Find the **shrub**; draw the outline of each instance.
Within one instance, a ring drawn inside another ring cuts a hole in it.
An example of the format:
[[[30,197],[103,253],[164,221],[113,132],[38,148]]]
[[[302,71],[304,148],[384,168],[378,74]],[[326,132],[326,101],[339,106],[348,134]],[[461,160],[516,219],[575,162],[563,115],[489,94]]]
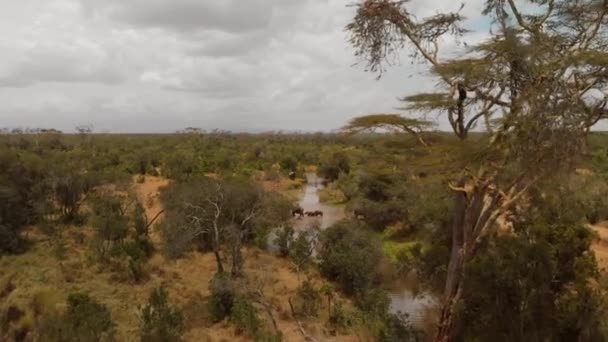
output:
[[[93,210],[93,215],[91,219],[91,224],[96,230],[97,238],[104,241],[112,242],[125,239],[127,237],[128,229],[128,218],[124,215],[121,201],[118,197],[108,196],[102,196],[95,199],[92,204]]]
[[[64,222],[78,224],[82,223],[82,217],[79,216],[79,210],[84,197],[95,185],[94,179],[91,175],[78,173],[74,171],[68,171],[61,175],[57,176],[52,179],[52,187],[55,201],[58,205]]]
[[[233,303],[230,314],[230,321],[235,324],[238,334],[243,332],[251,336],[256,336],[260,330],[261,323],[256,309],[248,298],[241,296],[237,296]]]
[[[308,280],[306,280],[299,286],[296,292],[295,299],[295,309],[297,314],[303,317],[307,318],[316,317],[318,316],[321,304],[321,296],[318,290],[314,288],[313,284]]]
[[[358,294],[355,299],[355,304],[359,310],[360,310],[366,315],[373,317],[384,317],[387,313],[389,309],[390,303],[390,299],[385,291],[380,289],[371,289],[367,291]]]
[[[324,159],[321,163],[319,170],[320,175],[325,178],[328,182],[332,182],[338,179],[341,173],[348,174],[350,171],[350,163],[348,158],[346,154],[342,152],[336,152],[329,157]]]
[[[333,226],[323,232],[321,239],[322,247],[318,256],[320,260],[320,270],[328,279],[336,281],[347,294],[354,294],[363,293],[378,283],[380,274],[377,267],[382,256],[381,245],[375,237],[357,222],[344,221]]]
[[[274,243],[278,249],[280,257],[288,257],[290,254],[290,250],[294,242],[294,229],[289,224],[280,228],[276,232],[276,236],[274,240]]]
[[[168,301],[168,293],[163,286],[153,289],[149,297],[147,305],[141,309],[141,315],[140,332],[142,341],[161,342],[180,341],[183,330],[183,318],[181,312],[171,307]]]
[[[86,294],[76,293],[69,295],[67,299],[68,309],[63,315],[50,314],[46,317],[43,317],[39,324],[38,331],[38,336],[40,341],[71,341],[86,342],[109,341],[113,340],[114,326],[109,310],[106,306],[98,303]]]
[[[298,161],[294,158],[290,156],[284,158],[280,161],[280,165],[282,170],[286,171],[286,173],[294,173],[297,171],[298,165]]]
[[[217,322],[222,320],[230,315],[235,298],[235,290],[233,282],[228,273],[217,273],[211,280],[209,286],[210,297],[209,300],[209,308],[212,319]]]
[[[315,225],[305,230],[301,231],[293,243],[290,253],[292,259],[296,265],[299,271],[303,269],[310,263],[316,244],[316,240],[319,233],[318,225]]]
[[[341,302],[336,302],[331,308],[328,319],[328,325],[330,329],[333,334],[347,332],[348,328],[355,324],[354,317],[351,313],[346,310]]]

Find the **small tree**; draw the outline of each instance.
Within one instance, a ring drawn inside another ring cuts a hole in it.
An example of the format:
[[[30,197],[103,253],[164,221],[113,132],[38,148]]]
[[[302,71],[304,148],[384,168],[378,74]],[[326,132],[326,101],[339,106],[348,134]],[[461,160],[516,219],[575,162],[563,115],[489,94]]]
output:
[[[290,255],[291,248],[294,242],[294,235],[295,231],[291,225],[286,225],[276,230],[276,236],[274,240],[274,243],[277,247],[279,251],[279,255],[284,258]]]
[[[321,304],[321,297],[320,293],[313,285],[309,280],[305,280],[297,289],[295,298],[294,303],[294,308],[297,314],[304,318],[310,318],[318,316]]]
[[[381,246],[372,234],[366,231],[357,222],[341,222],[323,231],[321,239],[321,249],[318,255],[320,262],[320,270],[328,279],[336,281],[345,292],[350,295],[363,293],[378,284],[379,278],[378,264],[382,256]]]
[[[128,216],[125,214],[122,201],[119,197],[103,195],[94,199],[92,204],[93,214],[90,219],[91,225],[95,228],[97,237],[102,246],[100,250],[102,256],[117,244],[122,242],[128,236],[129,226]]]
[[[61,216],[66,223],[72,223],[77,220],[80,208],[84,200],[86,195],[92,188],[94,184],[92,179],[86,175],[73,170],[71,171],[63,172],[52,178],[52,187],[55,201],[59,206]]]
[[[236,294],[236,290],[234,282],[227,273],[219,273],[218,271],[210,281],[209,286],[210,297],[209,300],[209,309],[213,320],[217,322],[222,320],[230,315]]]
[[[307,229],[299,232],[292,245],[290,256],[296,268],[296,272],[304,271],[311,261],[316,248],[318,244],[318,238],[320,231],[318,224],[314,224]]]
[[[341,173],[348,174],[350,171],[350,162],[346,154],[342,152],[336,152],[322,160],[319,168],[319,172],[321,176],[325,178],[328,182],[332,182],[338,179]]]
[[[141,341],[164,342],[179,341],[183,332],[183,317],[180,311],[171,307],[168,301],[168,293],[164,287],[160,286],[152,290],[149,297],[148,302],[141,310]]]

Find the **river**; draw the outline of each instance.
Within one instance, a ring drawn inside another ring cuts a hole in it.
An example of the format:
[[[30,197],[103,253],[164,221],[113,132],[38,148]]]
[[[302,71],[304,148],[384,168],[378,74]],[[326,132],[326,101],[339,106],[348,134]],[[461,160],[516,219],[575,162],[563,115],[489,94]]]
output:
[[[319,210],[323,212],[322,218],[306,217],[294,219],[294,227],[295,231],[307,229],[314,222],[319,222],[321,229],[325,229],[330,226],[346,217],[344,207],[325,204],[320,202],[318,192],[319,190],[323,189],[323,179],[319,177],[314,173],[306,173],[307,183],[305,187],[303,196],[298,203],[305,211],[312,211]],[[422,328],[424,316],[429,309],[436,305],[436,300],[432,297],[428,295],[415,295],[406,285],[402,284],[393,287],[389,292],[389,296],[391,301],[389,310],[393,313],[401,312],[408,315],[413,325],[417,327]]]

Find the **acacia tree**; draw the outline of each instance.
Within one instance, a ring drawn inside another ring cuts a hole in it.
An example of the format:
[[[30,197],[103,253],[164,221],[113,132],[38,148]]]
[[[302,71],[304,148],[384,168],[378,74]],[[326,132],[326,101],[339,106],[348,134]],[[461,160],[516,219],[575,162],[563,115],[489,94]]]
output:
[[[372,114],[366,116],[358,117],[353,119],[344,127],[342,129],[345,133],[352,134],[367,131],[373,131],[377,129],[382,129],[402,133],[407,133],[412,135],[424,146],[428,146],[428,143],[423,139],[422,132],[434,126],[433,123],[423,119],[406,118],[398,114]]]
[[[484,162],[475,164],[462,160],[463,173],[450,188],[456,193],[452,224],[452,248],[445,286],[440,323],[435,341],[454,341],[457,307],[461,302],[465,285],[465,268],[474,257],[483,251],[484,241],[491,239],[497,228],[497,220],[515,208],[537,182],[568,170],[579,155],[590,127],[608,116],[608,52],[608,0],[528,0],[486,0],[482,14],[491,18],[492,26],[487,41],[465,48],[461,58],[441,59],[440,40],[450,35],[460,38],[466,31],[462,26],[464,18],[459,11],[418,19],[408,11],[407,1],[385,0],[366,0],[358,3],[355,18],[346,28],[351,34],[350,42],[357,50],[356,54],[365,59],[370,70],[382,73],[386,62],[405,48],[410,48],[411,56],[429,65],[431,72],[437,79],[440,91],[407,96],[403,99],[410,110],[439,112],[446,116],[456,136],[464,140],[480,120],[484,119],[492,138],[478,142],[485,152]]]
[[[225,272],[222,254],[222,247],[225,243],[229,243],[232,260],[231,272],[234,277],[242,274],[242,261],[241,248],[245,242],[250,241],[255,229],[261,227],[275,227],[287,221],[289,216],[288,203],[285,199],[266,192],[257,184],[249,180],[232,178],[226,179],[217,179],[205,177],[178,184],[172,186],[163,193],[162,198],[166,208],[166,218],[163,223],[167,226],[167,230],[173,231],[167,242],[175,248],[182,249],[191,244],[194,240],[203,235],[208,238],[217,263],[217,273]]]

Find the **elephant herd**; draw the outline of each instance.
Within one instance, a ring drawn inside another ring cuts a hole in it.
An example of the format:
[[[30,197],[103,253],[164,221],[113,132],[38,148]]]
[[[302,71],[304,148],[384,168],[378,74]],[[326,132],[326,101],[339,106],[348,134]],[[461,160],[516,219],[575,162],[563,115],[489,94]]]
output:
[[[321,217],[323,216],[323,212],[319,210],[311,211],[305,211],[301,208],[297,208],[292,210],[292,216],[294,217],[301,218],[305,216],[310,217]]]

